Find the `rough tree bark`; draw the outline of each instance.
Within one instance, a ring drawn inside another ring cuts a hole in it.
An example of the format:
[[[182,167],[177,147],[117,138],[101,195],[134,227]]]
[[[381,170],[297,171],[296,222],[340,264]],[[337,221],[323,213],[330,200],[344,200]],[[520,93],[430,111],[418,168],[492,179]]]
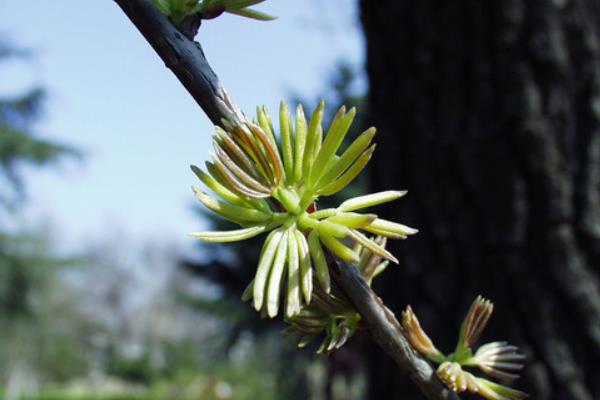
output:
[[[374,287],[394,311],[410,302],[438,346],[451,351],[464,311],[478,292],[495,301],[496,311],[483,340],[507,339],[521,347],[530,359],[518,386],[530,392],[533,399],[600,399],[600,292],[598,282],[600,259],[600,24],[600,0],[505,0],[499,1],[361,0],[362,17],[367,43],[367,66],[370,82],[371,123],[380,129],[379,145],[371,171],[374,191],[393,187],[410,190],[402,205],[382,213],[420,228],[419,236],[392,249],[402,258],[401,266]],[[420,398],[416,391],[380,352],[370,350],[370,399]]]

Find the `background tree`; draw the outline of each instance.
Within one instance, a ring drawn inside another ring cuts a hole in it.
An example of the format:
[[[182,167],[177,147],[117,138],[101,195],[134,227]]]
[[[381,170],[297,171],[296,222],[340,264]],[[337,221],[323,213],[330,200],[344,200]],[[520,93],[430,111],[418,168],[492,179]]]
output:
[[[13,97],[0,97],[0,180],[4,182],[0,186],[0,217],[7,218],[9,214],[18,211],[20,205],[25,200],[22,176],[22,167],[26,165],[46,166],[55,163],[65,156],[77,154],[72,148],[36,137],[33,127],[42,115],[46,92],[40,87],[34,87],[24,93]],[[2,315],[13,314],[30,315],[31,288],[34,281],[28,272],[33,264],[32,259],[24,256],[22,245],[26,238],[9,233],[0,227],[0,262],[6,265],[0,270],[3,274],[0,304],[4,309]],[[0,38],[0,62],[12,57],[27,57],[29,53],[11,46]]]
[[[490,331],[522,348],[529,358],[520,386],[536,399],[599,399],[600,381],[596,366],[600,360],[600,292],[597,286],[600,256],[600,198],[599,27],[600,3],[594,0],[534,1],[515,0],[490,2],[458,1],[441,4],[435,1],[361,0],[362,18],[367,44],[367,67],[370,85],[370,123],[379,128],[378,147],[371,171],[372,191],[394,188],[409,190],[407,201],[382,213],[383,217],[405,221],[421,230],[409,243],[391,249],[401,260],[401,268],[391,269],[387,278],[375,283],[375,289],[395,312],[410,302],[421,317],[422,324],[442,348],[449,349],[461,315],[478,292],[491,298],[499,311],[493,316]],[[397,398],[420,398],[415,388],[380,350],[369,349],[370,399]]]
[[[4,223],[0,227],[0,323],[3,333],[0,345],[0,379],[6,391],[6,399],[18,398],[22,392],[35,387],[46,377],[60,381],[74,372],[85,369],[86,361],[73,344],[88,336],[92,328],[82,317],[80,325],[65,329],[64,321],[76,315],[71,301],[73,294],[58,283],[57,274],[60,268],[72,264],[73,260],[56,257],[51,249],[47,234],[37,231],[42,227],[26,228],[15,222],[13,229],[8,228],[11,217],[16,216],[25,199],[25,191],[22,173],[25,165],[48,166],[67,156],[77,154],[71,147],[38,138],[34,131],[35,124],[42,115],[46,92],[40,87],[33,87],[22,94],[11,97],[0,97],[0,220]],[[29,56],[28,52],[12,47],[0,37],[0,62],[15,57],[24,58]]]
[[[62,144],[42,139],[37,136],[33,128],[43,114],[43,108],[46,97],[46,92],[42,87],[36,86],[18,95],[11,97],[0,97],[0,178],[3,182],[0,191],[0,206],[5,207],[10,206],[15,207],[17,201],[23,200],[23,183],[21,175],[23,165],[45,166],[55,163],[65,156],[77,154],[72,148]],[[12,47],[0,37],[0,63],[10,58],[25,58],[29,56],[28,52]]]

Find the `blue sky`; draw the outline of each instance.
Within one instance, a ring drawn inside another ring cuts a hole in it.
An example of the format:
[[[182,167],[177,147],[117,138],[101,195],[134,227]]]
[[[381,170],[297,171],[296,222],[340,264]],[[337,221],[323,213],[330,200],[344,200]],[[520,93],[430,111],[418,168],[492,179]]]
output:
[[[209,139],[213,129],[208,120],[112,0],[61,0],[45,1],[0,0],[0,33],[20,46],[33,50],[36,58],[26,63],[12,62],[0,65],[0,95],[16,93],[38,82],[50,91],[47,114],[37,129],[47,137],[75,145],[87,155],[83,163],[68,162],[53,170],[29,170],[27,174],[29,202],[20,218],[28,223],[44,224],[51,220],[56,240],[69,248],[76,248],[86,242],[120,231],[139,238],[165,239],[186,246],[190,240],[185,233],[207,227],[191,212],[194,201],[190,186],[197,183],[189,168],[190,164],[202,165],[209,152]],[[231,16],[204,23],[198,37],[211,64],[233,97],[247,114],[252,114],[257,104],[265,104],[274,112],[280,99],[288,97],[292,91],[311,97],[317,94],[340,59],[361,66],[363,58],[363,44],[358,25],[356,0],[269,0],[258,8],[279,17],[275,22],[262,23]]]

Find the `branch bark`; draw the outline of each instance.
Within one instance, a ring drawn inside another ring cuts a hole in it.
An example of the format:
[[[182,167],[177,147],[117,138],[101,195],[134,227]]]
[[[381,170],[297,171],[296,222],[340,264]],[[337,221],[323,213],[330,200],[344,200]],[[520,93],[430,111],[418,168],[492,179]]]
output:
[[[243,120],[243,115],[230,98],[219,79],[208,63],[200,44],[189,39],[180,32],[147,0],[114,0],[146,39],[169,68],[176,76],[215,125],[221,125],[221,120],[235,118]],[[438,380],[432,367],[414,351],[402,333],[402,329],[394,315],[368,285],[356,267],[349,265],[334,264],[331,269],[333,277],[360,313],[372,337],[385,352],[407,373],[429,400],[455,400],[460,399],[455,393],[449,390]]]
[[[147,0],[115,0],[115,1],[160,57],[179,80],[212,122],[216,125],[221,125],[222,118],[231,119],[243,119],[243,116],[237,107],[230,98],[218,77],[208,63],[199,43],[189,39],[181,32]]]
[[[383,302],[373,291],[355,266],[345,263],[337,262],[330,268],[332,276],[336,283],[348,297],[360,314],[370,334],[375,341],[409,376],[427,398],[431,400],[444,399],[448,400],[452,399],[457,400],[459,396],[445,387],[436,376],[435,371],[429,363],[418,355],[403,335],[401,326],[392,311],[387,308]]]

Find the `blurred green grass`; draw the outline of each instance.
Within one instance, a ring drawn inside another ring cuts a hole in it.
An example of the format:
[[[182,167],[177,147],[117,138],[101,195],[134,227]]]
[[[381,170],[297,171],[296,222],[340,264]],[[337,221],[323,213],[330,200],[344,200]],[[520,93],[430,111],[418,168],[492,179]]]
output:
[[[42,393],[33,397],[23,397],[22,400],[148,400],[151,398],[144,396],[140,396],[128,394],[112,395],[76,395],[64,393],[56,392],[51,392],[47,393]]]
[[[112,379],[95,383],[84,381],[69,385],[48,387],[41,390],[37,394],[18,397],[18,400],[252,400],[256,399],[267,400],[281,399],[284,392],[273,373],[261,367],[261,362],[255,357],[251,357],[238,363],[224,361],[212,363],[198,369],[179,373],[175,376],[168,378],[158,378],[147,384],[133,384],[129,381]],[[8,400],[8,396],[0,391],[0,400]]]

